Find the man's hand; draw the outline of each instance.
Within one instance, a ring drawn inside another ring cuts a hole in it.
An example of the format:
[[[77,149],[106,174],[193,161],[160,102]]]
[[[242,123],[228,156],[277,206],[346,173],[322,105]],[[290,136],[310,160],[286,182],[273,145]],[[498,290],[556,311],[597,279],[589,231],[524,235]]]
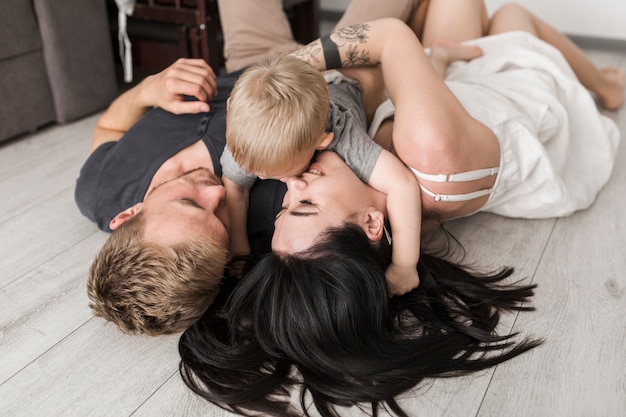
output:
[[[115,99],[98,121],[92,139],[91,150],[92,152],[105,142],[114,142],[120,140],[129,129],[155,105],[176,114],[197,113],[209,111],[208,103],[217,93],[214,71],[203,59],[179,59],[169,67],[157,74],[147,77],[137,85]],[[183,95],[196,97],[199,101],[184,101]]]
[[[416,266],[405,267],[392,264],[386,270],[385,275],[390,296],[397,296],[405,294],[418,287],[420,282],[416,267]]]
[[[141,85],[141,100],[152,106],[157,106],[175,114],[196,113],[209,111],[208,102],[217,94],[216,75],[210,66],[203,59],[186,59],[182,58],[162,71],[145,79]],[[184,101],[183,95],[196,97],[199,101]]]

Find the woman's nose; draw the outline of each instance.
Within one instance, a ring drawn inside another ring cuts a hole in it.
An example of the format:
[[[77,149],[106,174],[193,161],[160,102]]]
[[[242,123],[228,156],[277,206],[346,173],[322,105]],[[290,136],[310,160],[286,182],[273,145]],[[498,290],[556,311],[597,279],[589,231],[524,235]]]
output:
[[[305,180],[304,180],[302,176],[290,176],[292,177],[281,178],[281,181],[284,182],[289,190],[302,190],[306,188],[307,184]]]

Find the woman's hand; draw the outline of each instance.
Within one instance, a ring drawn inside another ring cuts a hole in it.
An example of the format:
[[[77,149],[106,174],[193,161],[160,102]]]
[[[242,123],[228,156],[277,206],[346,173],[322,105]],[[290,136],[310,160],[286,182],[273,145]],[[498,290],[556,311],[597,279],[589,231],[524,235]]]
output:
[[[416,267],[414,266],[399,266],[392,263],[387,269],[385,273],[389,294],[391,296],[397,296],[405,294],[418,287],[420,282]]]
[[[140,91],[139,100],[147,106],[157,106],[175,114],[196,113],[209,111],[208,102],[217,94],[216,75],[210,66],[203,59],[187,59],[181,58],[161,72],[147,77],[140,85]],[[199,101],[185,101],[184,96],[194,96]]]

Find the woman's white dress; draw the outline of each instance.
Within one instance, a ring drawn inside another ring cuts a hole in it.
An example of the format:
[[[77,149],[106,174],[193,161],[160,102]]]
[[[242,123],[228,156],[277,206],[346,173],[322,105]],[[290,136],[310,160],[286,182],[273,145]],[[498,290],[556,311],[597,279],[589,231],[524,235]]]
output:
[[[488,202],[481,210],[509,217],[538,218],[565,216],[590,206],[611,175],[621,134],[613,121],[599,112],[592,96],[580,83],[560,52],[552,46],[525,32],[510,32],[481,38],[466,43],[481,46],[485,55],[468,62],[455,62],[447,70],[446,83],[470,114],[493,130],[498,138],[501,149],[500,170]],[[371,131],[394,110],[389,101],[378,110]]]

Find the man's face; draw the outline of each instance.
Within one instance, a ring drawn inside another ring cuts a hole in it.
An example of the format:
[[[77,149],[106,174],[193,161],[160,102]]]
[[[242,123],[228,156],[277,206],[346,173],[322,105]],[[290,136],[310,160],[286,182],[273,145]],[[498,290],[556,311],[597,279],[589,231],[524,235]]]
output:
[[[199,239],[208,238],[227,247],[229,242],[228,233],[230,222],[225,199],[225,189],[220,180],[208,168],[196,168],[177,177],[163,182],[150,191],[144,200],[142,210],[145,219],[144,238],[153,241],[169,245],[194,238]]]

